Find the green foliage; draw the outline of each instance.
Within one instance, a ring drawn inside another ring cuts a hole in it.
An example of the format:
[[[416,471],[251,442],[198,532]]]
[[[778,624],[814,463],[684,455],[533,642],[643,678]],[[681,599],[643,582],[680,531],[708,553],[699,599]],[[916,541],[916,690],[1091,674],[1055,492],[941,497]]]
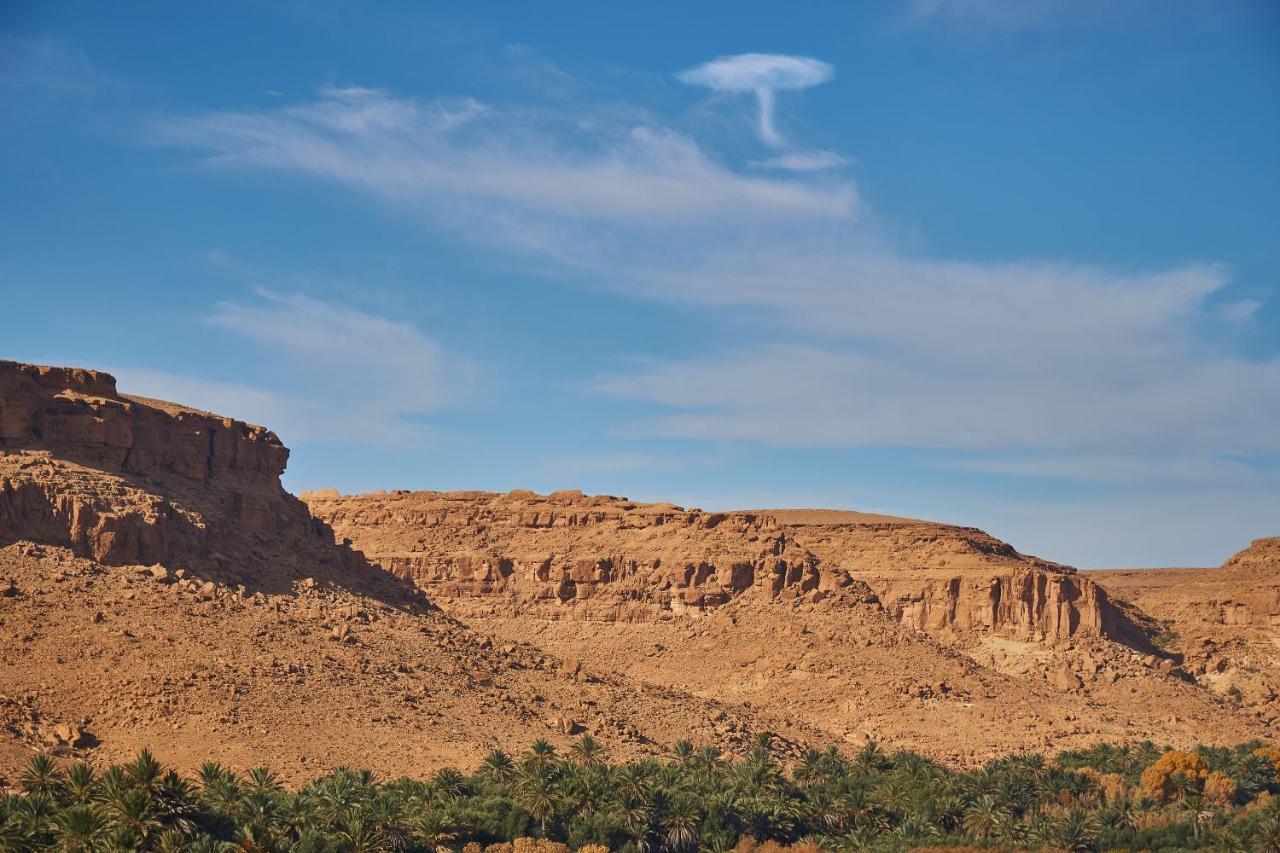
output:
[[[1203,849],[1280,851],[1280,802],[1273,753],[1257,742],[1195,750],[1209,772],[1227,775],[1238,789],[1234,802],[1202,800],[1195,790],[1159,806],[1141,797],[1140,778],[1166,752],[1150,742],[1129,746],[1101,745],[1048,758],[1037,754],[1010,755],[968,771],[953,770],[913,752],[887,753],[872,742],[848,757],[833,748],[780,761],[769,738],[759,738],[736,760],[683,741],[664,759],[611,763],[605,745],[587,736],[562,755],[547,741],[537,741],[516,759],[495,750],[471,773],[443,767],[426,780],[376,780],[370,772],[340,769],[291,791],[264,767],[241,774],[208,762],[191,778],[180,777],[144,751],[129,763],[98,768],[36,756],[18,779],[19,792],[0,797],[0,852],[36,850],[83,851],[434,851],[479,849],[537,836],[578,850],[592,845],[635,853],[726,851],[902,850],[923,847],[1074,850]],[[566,849],[524,841],[514,851]]]

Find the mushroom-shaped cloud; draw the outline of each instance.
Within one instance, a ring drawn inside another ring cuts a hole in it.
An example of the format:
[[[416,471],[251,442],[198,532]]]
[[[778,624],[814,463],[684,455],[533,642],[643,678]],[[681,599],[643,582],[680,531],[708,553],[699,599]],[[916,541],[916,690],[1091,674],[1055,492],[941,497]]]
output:
[[[763,142],[772,146],[784,145],[784,141],[774,125],[774,94],[776,90],[808,88],[830,80],[834,75],[834,68],[827,63],[807,57],[773,54],[749,53],[721,57],[681,73],[678,78],[684,82],[726,92],[754,92],[759,104],[758,133]]]

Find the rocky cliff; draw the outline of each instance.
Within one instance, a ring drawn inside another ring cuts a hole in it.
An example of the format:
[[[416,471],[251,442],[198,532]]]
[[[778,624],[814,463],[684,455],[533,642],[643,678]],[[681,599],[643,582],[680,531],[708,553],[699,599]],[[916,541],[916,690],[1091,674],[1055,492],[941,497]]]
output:
[[[1220,600],[1215,602],[1220,608],[1221,619],[1224,624],[1263,627],[1272,630],[1280,627],[1280,536],[1255,539],[1250,545],[1224,562],[1220,570]]]
[[[476,492],[389,492],[344,499],[335,492],[303,494],[313,512],[385,569],[420,586],[436,599],[451,599],[460,607],[501,605],[514,611],[550,617],[632,621],[706,612],[739,597],[815,601],[836,598],[863,601],[875,599],[867,588],[837,569],[824,568],[812,554],[797,546],[769,517],[751,513],[708,513],[667,504],[640,504],[612,496],[589,497],[573,490],[544,496],[519,491],[503,494]]]
[[[262,427],[172,404],[119,393],[114,377],[98,371],[28,365],[0,360],[0,546],[17,539],[64,547],[106,565],[157,564],[190,570],[205,576],[279,587],[301,577],[362,571],[375,578],[357,555],[334,548],[331,531],[311,517],[304,504],[283,490],[280,482],[289,454],[274,433]]]
[[[775,510],[771,515],[796,543],[814,553],[823,565],[835,566],[871,586],[890,613],[902,623],[927,632],[955,631],[960,633],[998,631],[1039,639],[1064,640],[1078,635],[1099,636],[1130,642],[1142,641],[1142,634],[1109,598],[1103,588],[1069,567],[1019,553],[1012,546],[975,528],[869,514],[823,510]]]
[[[816,601],[835,596],[880,603],[895,620],[923,632],[961,634],[998,632],[1039,640],[1062,640],[1080,635],[1125,639],[1136,633],[1100,587],[1066,567],[1022,555],[1006,544],[974,529],[862,514],[783,510],[711,513],[664,504],[638,504],[621,498],[564,492],[543,496],[521,491],[507,494],[480,493],[395,492],[346,497],[333,492],[304,495],[313,512],[378,564],[426,589],[434,599],[470,613],[479,606],[560,618],[587,618],[634,621],[683,613],[703,613],[738,597]]]

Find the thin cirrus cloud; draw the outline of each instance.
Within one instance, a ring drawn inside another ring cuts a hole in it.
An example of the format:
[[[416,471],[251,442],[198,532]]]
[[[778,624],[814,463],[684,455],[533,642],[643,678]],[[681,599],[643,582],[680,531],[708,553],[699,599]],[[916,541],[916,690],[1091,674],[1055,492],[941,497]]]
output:
[[[440,345],[411,324],[366,313],[346,305],[297,294],[281,294],[261,289],[252,301],[219,303],[207,318],[208,326],[226,333],[278,369],[279,387],[266,387],[128,367],[115,369],[123,390],[159,399],[172,399],[243,420],[270,425],[287,443],[323,441],[391,445],[415,444],[430,437],[421,418],[460,402],[455,389],[474,386],[474,367],[445,354]]]
[[[597,392],[649,403],[654,415],[630,426],[633,433],[713,440],[728,438],[802,446],[906,446],[970,453],[1016,450],[1060,473],[1064,456],[1163,455],[1171,465],[1185,460],[1200,480],[1238,477],[1238,468],[1213,464],[1221,455],[1275,459],[1280,439],[1267,425],[1280,421],[1280,359],[1248,359],[1234,352],[1221,318],[1248,319],[1257,305],[1223,300],[1230,271],[1215,263],[1187,263],[1143,271],[1031,259],[977,264],[907,253],[884,241],[850,181],[817,170],[742,171],[710,155],[696,140],[651,118],[638,123],[569,109],[559,113],[504,109],[467,99],[421,101],[356,87],[325,90],[313,101],[279,107],[163,118],[150,125],[152,140],[199,152],[208,167],[280,171],[311,176],[366,194],[429,224],[642,298],[708,308],[751,319],[763,330],[754,344],[598,377]],[[831,77],[825,65],[777,66],[718,60],[698,68],[691,81],[733,92],[814,84]],[[229,312],[243,330],[257,326],[239,312]],[[1260,489],[1277,489],[1262,472]]]
[[[755,96],[757,103],[757,133],[762,142],[773,147],[783,147],[787,142],[777,128],[775,117],[775,100],[777,91],[809,88],[830,81],[834,76],[834,67],[824,62],[808,57],[774,54],[749,53],[721,57],[680,73],[679,78],[685,83],[728,93],[748,93]]]
[[[730,211],[765,222],[849,216],[857,205],[849,183],[806,184],[738,174],[714,161],[690,138],[663,126],[602,126],[590,135],[561,132],[573,123],[567,115],[561,123],[488,107],[468,98],[422,102],[363,87],[326,88],[314,102],[261,111],[223,112],[157,120],[149,126],[152,141],[204,151],[206,165],[227,168],[266,168],[312,175],[404,205],[430,208],[439,215],[454,201],[465,202],[465,225],[492,227],[513,216],[523,222],[588,221],[652,228],[698,225]]]

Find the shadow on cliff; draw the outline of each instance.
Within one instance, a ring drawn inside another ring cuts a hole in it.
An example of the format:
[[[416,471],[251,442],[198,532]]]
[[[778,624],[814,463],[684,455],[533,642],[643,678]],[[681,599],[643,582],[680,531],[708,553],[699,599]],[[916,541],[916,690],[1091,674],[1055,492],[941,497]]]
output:
[[[330,525],[312,515],[305,503],[277,486],[245,490],[175,476],[92,469],[73,456],[45,451],[47,462],[10,469],[0,480],[0,547],[19,540],[66,548],[106,566],[162,566],[183,579],[244,588],[244,594],[286,595],[295,593],[301,586],[344,590],[405,612],[424,613],[436,609],[419,588],[372,563],[346,541],[338,542]]]

